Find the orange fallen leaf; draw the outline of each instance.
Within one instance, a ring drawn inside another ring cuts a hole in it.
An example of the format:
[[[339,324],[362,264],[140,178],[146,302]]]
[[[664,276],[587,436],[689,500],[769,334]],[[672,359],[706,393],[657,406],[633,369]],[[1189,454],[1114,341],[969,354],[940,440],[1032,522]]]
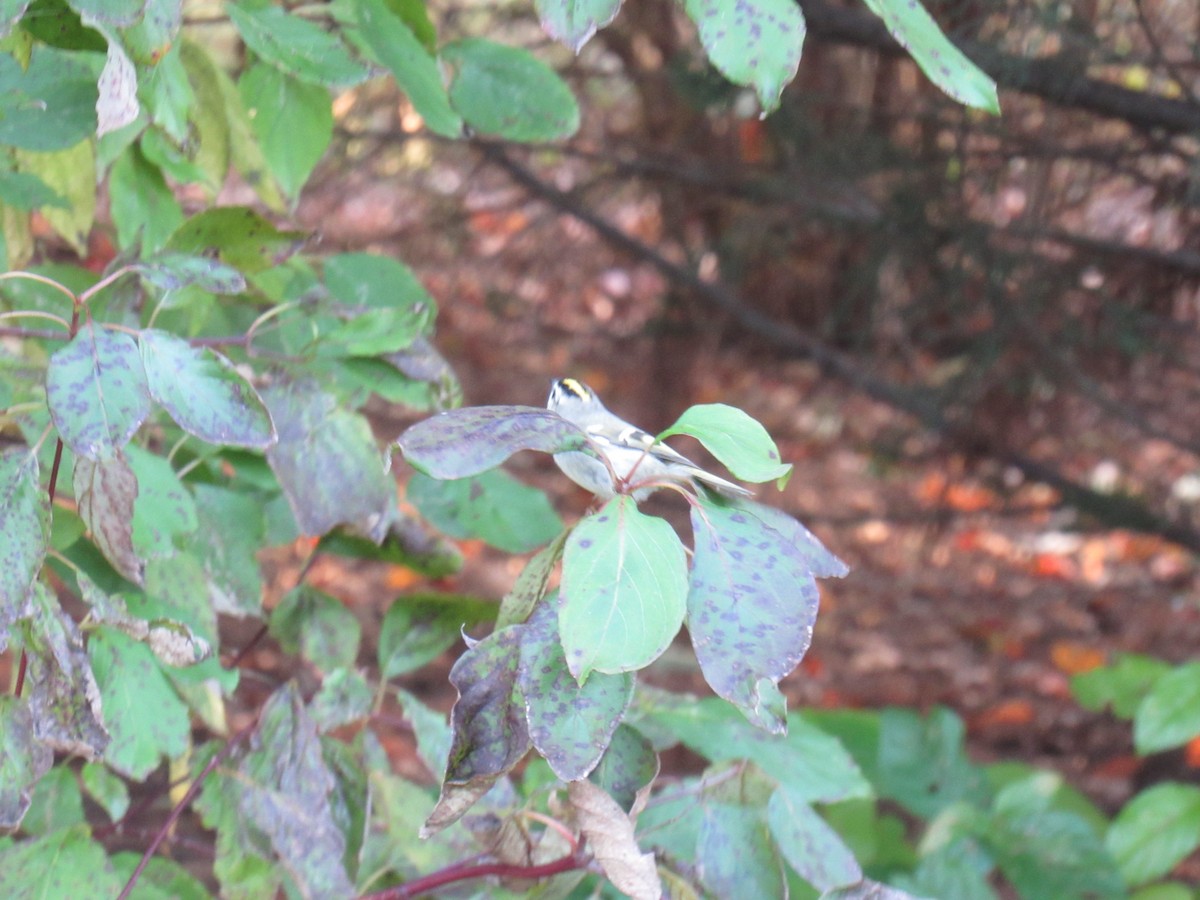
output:
[[[1037,576],[1047,578],[1056,578],[1066,580],[1074,579],[1078,574],[1078,567],[1073,560],[1063,556],[1047,553],[1040,553],[1035,555],[1029,567],[1031,572]]]
[[[1195,737],[1188,742],[1185,746],[1184,757],[1186,765],[1190,768],[1196,769],[1200,769],[1200,737]]]
[[[952,509],[963,512],[976,512],[990,508],[997,505],[998,499],[993,492],[981,486],[963,483],[959,483],[950,486],[945,493],[945,502]]]
[[[1051,661],[1056,668],[1065,674],[1072,675],[1080,674],[1098,668],[1106,663],[1106,654],[1093,646],[1070,641],[1055,641],[1051,648],[1050,654]]]
[[[1034,718],[1034,710],[1032,705],[1029,701],[1022,699],[1009,699],[1001,702],[972,716],[971,721],[972,728],[982,730],[1005,726],[1030,724]]]

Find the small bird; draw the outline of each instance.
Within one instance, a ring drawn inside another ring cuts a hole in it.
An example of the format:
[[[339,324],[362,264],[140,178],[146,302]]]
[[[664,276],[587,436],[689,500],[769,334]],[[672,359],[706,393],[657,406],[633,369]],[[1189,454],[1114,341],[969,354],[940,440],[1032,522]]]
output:
[[[612,468],[612,472],[596,457],[581,451],[571,451],[555,454],[553,459],[561,471],[577,484],[604,500],[612,498],[618,491],[612,475],[632,485],[647,482],[667,482],[689,486],[700,485],[727,497],[752,496],[749,490],[707,472],[669,446],[657,441],[654,437],[610,412],[591,388],[572,377],[553,381],[547,404],[549,409],[582,429],[591,441],[594,448],[605,456]],[[634,499],[640,502],[662,484],[640,488],[633,492]]]

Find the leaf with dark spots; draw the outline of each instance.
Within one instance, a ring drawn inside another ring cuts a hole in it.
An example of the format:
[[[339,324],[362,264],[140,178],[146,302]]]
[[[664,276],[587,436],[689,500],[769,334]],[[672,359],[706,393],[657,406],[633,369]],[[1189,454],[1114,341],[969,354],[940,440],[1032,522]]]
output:
[[[19,447],[0,454],[0,651],[5,645],[6,629],[20,616],[30,587],[42,564],[50,537],[51,516],[48,496],[40,489],[37,455]]]
[[[528,618],[539,601],[546,597],[551,576],[561,557],[571,529],[566,529],[557,538],[529,560],[509,592],[502,600],[496,621],[496,629],[523,622]]]
[[[16,829],[30,804],[32,787],[51,767],[54,759],[50,747],[37,739],[27,699],[19,697],[0,696],[0,829]]]
[[[802,557],[782,536],[756,518],[739,513],[736,507],[704,501],[691,509],[695,544],[688,599],[688,628],[702,672],[717,694],[740,708],[753,723],[776,734],[786,730],[786,704],[776,684],[798,664],[810,645],[819,601],[817,586]]]
[[[843,561],[829,551],[818,538],[797,520],[778,509],[741,498],[708,498],[713,502],[734,508],[736,512],[730,517],[732,522],[739,526],[747,526],[747,520],[756,520],[765,528],[777,533],[779,538],[772,537],[773,541],[780,539],[789,547],[790,551],[814,578],[843,577],[848,574],[849,568]]]
[[[73,486],[80,515],[90,531],[93,542],[113,567],[126,578],[138,585],[143,583],[145,564],[133,545],[133,528],[135,504],[138,493],[138,482],[123,454],[118,453],[110,458],[98,461],[77,456],[74,469]]]
[[[627,812],[632,810],[637,794],[657,777],[659,770],[659,760],[652,745],[638,730],[623,722],[615,731],[599,762],[589,775],[589,779],[604,789]]]
[[[163,290],[174,290],[194,285],[209,293],[232,295],[246,290],[246,280],[239,271],[215,259],[178,253],[163,252],[136,266],[140,275],[151,284]]]
[[[278,433],[278,441],[267,450],[267,459],[283,489],[300,529],[307,535],[321,535],[342,524],[378,543],[385,535],[396,511],[395,485],[365,417],[340,407],[337,399],[310,382],[295,382],[276,385],[262,395]]]
[[[459,693],[451,714],[452,742],[442,789],[437,805],[425,822],[421,835],[428,837],[456,821],[506,773],[524,757],[530,746],[524,706],[517,684],[522,626],[512,626],[494,632],[470,648],[455,664],[450,673],[450,680]]]
[[[151,397],[163,407],[184,431],[212,444],[225,444],[263,450],[275,442],[275,428],[257,393],[228,360],[206,348],[192,347],[190,343],[166,332],[147,329],[138,336]]]
[[[562,781],[571,781],[586,777],[594,768],[607,747],[632,698],[634,679],[630,672],[611,676],[596,672],[581,686],[569,672],[559,637],[556,610],[549,604],[541,604],[533,614],[521,636],[518,684],[524,699],[530,737],[535,747]]]
[[[251,274],[262,271],[280,263],[300,249],[307,237],[303,232],[279,231],[270,222],[248,207],[231,206],[211,208],[184,222],[167,240],[167,249],[185,255],[208,257],[214,256],[235,269]]]
[[[853,853],[836,831],[819,816],[808,803],[783,785],[772,794],[767,805],[767,818],[771,834],[782,856],[801,877],[819,891],[826,891],[858,883],[863,877],[863,872]]]
[[[271,849],[295,883],[302,897],[350,897],[356,894],[344,868],[345,839],[334,820],[332,799],[337,783],[323,757],[315,723],[307,713],[295,682],[290,682],[271,696],[263,710],[248,752],[237,766],[237,777],[229,781],[228,788],[237,791],[237,808],[242,820],[241,829],[254,831],[265,837]]]
[[[30,599],[30,617],[22,622],[24,634],[24,649],[28,658],[27,695],[34,728],[38,740],[57,750],[95,760],[103,754],[109,742],[109,735],[104,725],[100,694],[78,627],[62,609],[53,594],[42,583],[35,583]]]
[[[470,477],[495,467],[520,450],[535,450],[548,453],[584,449],[588,440],[578,427],[547,409],[521,406],[480,406],[447,411],[411,426],[397,440],[398,446],[412,467],[434,478],[451,479]]]
[[[125,445],[150,413],[152,405],[145,372],[134,339],[127,334],[105,330],[89,320],[69,343],[52,355],[46,375],[47,402],[53,422],[65,444],[78,456],[94,460],[109,456]]]
[[[351,666],[355,661],[361,636],[361,626],[355,616],[336,598],[307,584],[302,584],[286,594],[272,612],[270,619],[270,631],[286,652],[299,653],[324,673]]]

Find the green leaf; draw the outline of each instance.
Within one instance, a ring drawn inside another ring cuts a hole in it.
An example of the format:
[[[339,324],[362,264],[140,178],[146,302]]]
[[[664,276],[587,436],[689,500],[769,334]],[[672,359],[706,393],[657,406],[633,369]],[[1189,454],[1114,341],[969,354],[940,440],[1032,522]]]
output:
[[[452,544],[442,538],[427,533],[416,519],[403,513],[397,513],[389,526],[382,542],[377,545],[371,540],[339,531],[332,532],[323,537],[319,545],[320,552],[353,558],[385,562],[401,565],[431,579],[442,578],[457,572],[462,568],[462,556]],[[295,538],[294,533],[287,540]]]
[[[130,27],[122,30],[123,43],[133,60],[141,65],[157,68],[175,47],[182,22],[182,0],[144,0],[142,17]]]
[[[7,37],[13,28],[20,20],[29,5],[30,0],[1,0],[0,5],[0,37]]]
[[[163,757],[173,758],[182,754],[189,746],[190,726],[187,708],[163,673],[159,663],[148,647],[107,626],[100,626],[90,637],[88,649],[112,738],[105,755],[106,762],[125,776],[141,781],[158,766]]]
[[[200,181],[209,189],[210,197],[214,197],[226,180],[231,159],[229,120],[225,110],[225,98],[220,83],[223,75],[208,51],[194,42],[182,41],[180,45],[180,57],[193,92],[193,99],[188,112],[190,128],[188,141],[183,145],[188,153],[188,158],[202,174]]]
[[[598,29],[606,26],[616,17],[621,5],[621,0],[537,0],[536,4],[543,29],[554,38],[562,42],[577,54]]]
[[[1099,711],[1111,704],[1115,716],[1132,720],[1138,707],[1156,682],[1165,674],[1171,671],[1171,667],[1167,662],[1139,654],[1119,654],[1113,664],[1076,675],[1072,678],[1071,687],[1077,701],[1088,710]]]
[[[713,896],[724,897],[746,896],[768,900],[787,898],[788,894],[783,868],[766,818],[766,799],[754,796],[763,789],[752,773],[744,773],[732,782],[721,777],[731,770],[706,773],[706,779],[718,782],[717,788],[705,790],[701,798],[702,817],[695,852],[698,874],[703,885]],[[748,797],[744,784],[751,780]]]
[[[585,777],[594,769],[608,745],[632,698],[634,679],[629,673],[614,675],[594,674],[581,686],[570,674],[558,635],[558,618],[552,605],[542,604],[521,633],[518,685],[524,698],[529,735],[537,751],[545,758],[556,775],[564,781],[574,781]]]
[[[478,538],[495,547],[510,553],[523,553],[531,551],[553,539],[562,528],[562,523],[545,494],[519,482],[502,471],[492,470],[470,478],[453,480],[436,480],[417,473],[409,480],[406,497],[427,521],[444,533],[456,538]]]
[[[502,600],[496,620],[496,628],[524,622],[541,599],[547,596],[550,578],[562,556],[566,541],[570,533],[569,529],[562,532],[549,544],[530,559],[509,592]]]
[[[339,406],[338,399],[307,382],[277,384],[263,394],[278,434],[278,442],[266,450],[268,460],[283,489],[299,527],[307,535],[322,535],[338,525],[347,525],[356,532],[377,542],[386,534],[395,509],[395,486],[366,419]]]
[[[0,454],[0,566],[0,647],[2,647],[6,627],[19,617],[31,585],[41,567],[50,538],[51,515],[48,496],[40,489],[37,456],[26,449],[14,448]]]
[[[45,206],[53,206],[60,209],[68,208],[68,201],[36,175],[28,172],[0,171],[0,201],[12,207],[23,210],[30,210]]]
[[[182,339],[163,331],[146,329],[138,337],[150,394],[186,432],[210,443],[265,449],[275,443],[276,434],[267,408],[254,389],[228,361],[208,348],[195,348]]]
[[[143,584],[145,563],[134,548],[132,526],[138,487],[136,477],[122,453],[118,452],[111,457],[96,462],[83,457],[76,457],[73,476],[73,487],[80,514],[91,533],[93,542],[116,571],[135,584]]]
[[[678,632],[684,616],[687,593],[687,569],[684,548],[668,522],[641,513],[630,497],[617,497],[576,526],[566,544],[560,593],[560,631],[569,669],[581,684],[593,670],[611,674],[643,668],[662,654]]]
[[[758,520],[761,525],[777,534],[773,539],[789,546],[789,555],[793,555],[806,571],[816,578],[845,576],[849,571],[848,566],[824,547],[823,543],[798,521],[780,510],[742,498],[715,500],[727,506],[732,506],[748,517]]]
[[[323,672],[329,673],[337,669],[352,666],[356,660],[361,634],[361,626],[351,611],[339,600],[309,585],[301,585],[286,594],[271,614],[270,631],[285,652],[299,653]]]
[[[580,116],[578,106],[569,88],[556,73],[526,50],[503,45],[481,38],[472,38],[450,44],[442,49],[441,57],[455,69],[450,89],[450,100],[466,122],[478,132],[517,141],[548,141],[571,136],[578,130]]]
[[[100,757],[109,741],[109,735],[104,726],[100,696],[78,627],[59,605],[57,600],[43,584],[37,582],[31,595],[30,617],[22,622],[23,646],[28,662],[26,685],[28,702],[38,740],[54,749],[92,759]]]
[[[650,712],[651,722],[666,728],[691,749],[714,762],[746,758],[754,762],[780,784],[787,787],[795,797],[805,802],[833,802],[856,796],[871,796],[871,788],[854,762],[838,740],[798,717],[791,715],[787,736],[769,734],[751,724],[735,709],[722,701],[711,698],[685,703],[674,709],[655,709]]]
[[[365,719],[370,715],[373,698],[372,690],[363,675],[351,668],[339,668],[331,671],[325,676],[320,689],[313,698],[308,710],[319,731],[326,733],[349,724]]]
[[[95,218],[96,202],[96,178],[93,142],[83,141],[70,148],[49,152],[18,150],[16,156],[18,170],[34,175],[67,201],[66,208],[46,207],[42,213],[54,231],[66,240],[80,257],[87,256],[87,241]]]
[[[262,576],[256,554],[257,549],[265,544],[265,518],[261,503],[254,495],[201,483],[191,485],[200,525],[194,547],[201,560],[207,579],[208,591],[213,607],[217,612],[241,617],[261,615]]]
[[[100,32],[84,25],[79,14],[70,8],[65,0],[35,0],[21,26],[37,39],[53,47],[70,50],[82,50],[103,53],[106,48],[106,41]]]
[[[1106,846],[1116,860],[1126,885],[1130,887],[1140,886],[1168,874],[1181,861],[1200,847],[1200,786],[1173,783],[1162,783],[1142,791],[1124,806],[1113,821],[1106,836]]]
[[[999,811],[981,826],[980,839],[1023,900],[1115,900],[1126,896],[1116,865],[1098,836],[1084,820],[1074,814],[1051,809],[1043,810],[1016,809]]]
[[[1134,742],[1138,753],[1143,755],[1182,745],[1200,734],[1200,661],[1177,667],[1157,680],[1137,710],[1134,720]]]
[[[151,122],[158,127],[178,145],[183,145],[188,138],[189,126],[188,121],[195,99],[195,94],[190,83],[180,47],[177,43],[151,68],[144,74],[139,87],[140,93]]]
[[[83,786],[90,797],[104,809],[110,820],[115,822],[121,819],[129,809],[130,801],[129,793],[126,783],[103,764],[98,762],[88,762],[80,769],[80,775]]]
[[[864,0],[869,9],[881,18],[897,42],[908,51],[927,76],[942,90],[960,103],[998,114],[1000,109],[994,81],[965,56],[944,34],[918,0]]]
[[[162,856],[151,857],[142,870],[131,896],[137,900],[211,900],[212,895],[196,877],[192,875],[179,863]],[[127,852],[113,854],[110,858],[113,869],[120,883],[127,883],[142,860],[142,853]]]
[[[74,772],[66,766],[58,766],[47,772],[35,786],[29,810],[22,824],[22,831],[31,835],[43,835],[81,823],[85,821],[82,794]]]
[[[973,838],[963,837],[953,840],[922,856],[915,869],[908,873],[892,876],[889,883],[907,892],[906,896],[897,900],[907,900],[907,895],[914,897],[953,897],[962,900],[998,900],[997,895],[988,882],[995,863]]]
[[[862,879],[863,873],[853,854],[840,837],[804,800],[786,787],[781,787],[772,794],[767,806],[767,817],[771,833],[781,854],[791,867],[806,881],[818,890],[823,891],[856,883]]]
[[[456,821],[506,773],[524,757],[530,746],[524,706],[516,683],[522,626],[513,626],[494,632],[471,647],[457,660],[449,676],[459,695],[451,713],[452,742],[441,792],[436,806],[425,822],[421,835],[430,836]]]
[[[0,829],[16,829],[31,804],[32,787],[53,765],[53,754],[50,748],[37,740],[32,716],[26,699],[10,696],[0,696]]]
[[[396,689],[396,696],[403,709],[405,717],[411,725],[417,740],[417,753],[438,783],[442,780],[451,744],[452,736],[446,715],[425,705],[411,694],[401,689]]]
[[[297,251],[307,236],[300,232],[279,231],[268,221],[250,208],[233,206],[208,209],[188,220],[172,234],[166,245],[168,249],[195,256],[217,256],[225,263],[246,273],[253,274],[275,266]]]
[[[56,151],[73,147],[88,138],[96,130],[97,72],[77,54],[50,47],[36,46],[28,67],[23,70],[19,62],[8,54],[0,53],[0,143],[35,151]]]
[[[739,507],[702,499],[691,511],[695,546],[687,602],[687,626],[705,679],[721,697],[738,706],[751,722],[771,732],[782,733],[786,728],[786,705],[776,684],[801,661],[811,642],[819,601],[819,593],[802,555],[778,533]]]
[[[792,0],[685,0],[684,8],[698,29],[701,42],[712,64],[733,83],[754,87],[764,111],[769,112],[777,108],[783,87],[794,78],[800,61],[806,26],[800,6]]]
[[[137,120],[141,110],[137,95],[138,85],[137,76],[133,63],[121,45],[110,36],[107,50],[106,61],[98,82],[97,117],[97,137],[116,131]]]
[[[139,243],[143,251],[149,253],[159,249],[183,221],[182,210],[158,168],[147,161],[140,149],[135,145],[122,154],[112,166],[109,179],[110,211],[117,230],[118,245],[124,249],[130,249]]]
[[[163,290],[174,290],[195,285],[208,292],[220,294],[236,294],[246,290],[246,280],[239,271],[216,260],[207,257],[167,252],[149,257],[137,265],[137,270],[146,281]]]
[[[104,848],[90,838],[88,825],[81,823],[70,828],[55,831],[30,841],[24,841],[0,848],[0,895],[12,900],[38,900],[54,897],[116,897],[122,886],[113,874]]]
[[[381,674],[388,679],[419,669],[439,656],[459,639],[463,630],[490,621],[495,611],[495,604],[471,597],[438,593],[410,595],[397,598],[389,607],[381,624],[378,641],[378,658]]]
[[[963,800],[981,803],[986,795],[986,787],[979,769],[967,758],[964,747],[965,730],[961,719],[948,709],[938,707],[924,717],[910,710],[888,709],[882,712],[878,754],[878,786],[881,794],[894,800],[923,818],[932,818],[948,806]]]
[[[226,10],[248,46],[261,58],[284,72],[304,81],[331,87],[349,87],[366,79],[369,70],[351,56],[345,45],[335,36],[311,22],[274,5],[227,3]]]
[[[695,437],[724,465],[739,479],[757,483],[788,477],[793,467],[780,461],[779,451],[765,428],[742,410],[723,404],[695,405],[686,410],[672,426],[658,436],[659,441],[671,435],[686,434]]]
[[[127,334],[103,329],[89,319],[69,343],[51,356],[46,376],[46,396],[51,416],[63,442],[78,456],[93,460],[110,456],[126,444],[151,411],[151,398],[136,342]]]
[[[256,63],[244,71],[239,81],[239,91],[253,129],[270,168],[286,195],[295,200],[315,167],[325,153],[333,134],[333,116],[329,91],[321,85],[303,82],[269,65]]]
[[[170,463],[163,457],[132,445],[127,450],[127,458],[138,484],[132,523],[132,542],[135,551],[141,559],[172,556],[198,528],[197,512],[191,495],[180,481]]]
[[[444,137],[457,138],[462,134],[463,120],[452,106],[437,62],[421,43],[406,22],[390,10],[385,0],[358,0],[358,22],[363,39],[380,60],[392,73],[399,85],[431,131]]]
[[[324,281],[331,295],[343,305],[364,311],[374,309],[410,309],[424,316],[431,322],[436,315],[436,305],[434,300],[408,266],[387,257],[365,253],[346,253],[329,257],[323,264]]]
[[[599,762],[589,775],[589,779],[601,787],[627,812],[632,809],[638,792],[652,782],[659,772],[659,760],[650,742],[631,726],[621,723],[616,729]]]
[[[146,0],[67,0],[69,6],[77,12],[84,21],[114,26],[129,26],[140,18]]]
[[[495,467],[520,450],[535,450],[550,453],[586,447],[586,437],[578,427],[546,409],[521,406],[479,406],[443,412],[410,427],[396,441],[410,465],[433,478],[454,479],[475,475]]]

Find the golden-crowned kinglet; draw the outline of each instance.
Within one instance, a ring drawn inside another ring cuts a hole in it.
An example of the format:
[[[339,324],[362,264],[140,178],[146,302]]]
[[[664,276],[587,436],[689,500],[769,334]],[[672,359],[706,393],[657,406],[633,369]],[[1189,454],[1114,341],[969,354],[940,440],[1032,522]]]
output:
[[[750,490],[706,472],[691,461],[654,437],[610,412],[592,389],[578,380],[565,378],[553,382],[547,404],[548,408],[584,430],[596,451],[605,455],[612,470],[594,456],[582,451],[572,451],[555,454],[553,459],[561,471],[577,484],[605,500],[612,498],[616,491],[612,475],[631,484],[668,482],[689,486],[699,484],[726,496],[751,496]],[[633,492],[634,499],[640,501],[659,487],[652,484]]]

